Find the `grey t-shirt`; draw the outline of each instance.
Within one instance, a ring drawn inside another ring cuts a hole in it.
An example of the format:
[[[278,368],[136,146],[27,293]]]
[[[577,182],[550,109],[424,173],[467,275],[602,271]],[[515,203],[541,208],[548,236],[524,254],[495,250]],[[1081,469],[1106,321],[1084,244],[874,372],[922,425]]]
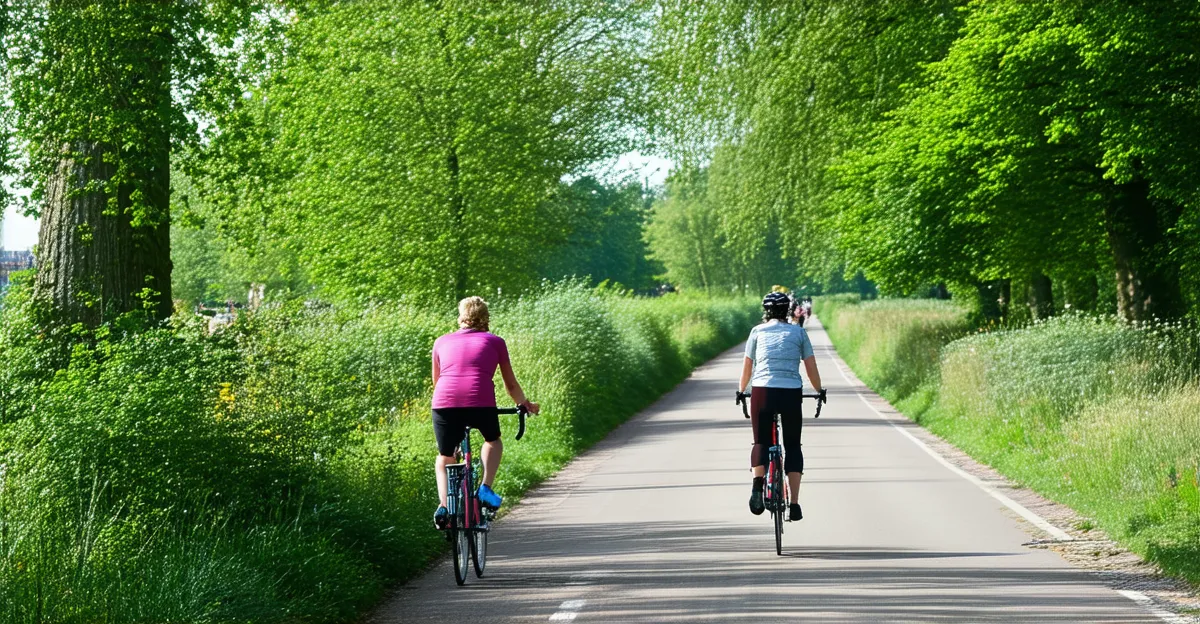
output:
[[[758,387],[793,388],[803,388],[803,383],[800,373],[800,367],[803,360],[814,355],[811,343],[805,330],[800,326],[773,320],[757,326],[752,330],[746,344],[745,356],[752,359],[754,364],[751,386]]]

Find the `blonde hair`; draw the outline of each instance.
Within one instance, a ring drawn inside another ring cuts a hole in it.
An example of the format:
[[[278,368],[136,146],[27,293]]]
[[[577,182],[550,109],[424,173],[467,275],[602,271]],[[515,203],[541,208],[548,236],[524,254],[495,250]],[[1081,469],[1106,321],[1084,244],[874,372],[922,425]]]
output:
[[[458,305],[458,322],[461,327],[473,329],[481,331],[488,331],[489,327],[489,317],[488,304],[481,297],[475,296],[471,296],[461,300]]]

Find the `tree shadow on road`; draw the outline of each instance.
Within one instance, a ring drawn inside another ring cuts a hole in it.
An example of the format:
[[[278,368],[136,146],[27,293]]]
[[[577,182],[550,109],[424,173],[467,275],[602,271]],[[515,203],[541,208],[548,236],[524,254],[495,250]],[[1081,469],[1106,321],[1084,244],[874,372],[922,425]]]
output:
[[[1094,576],[1071,568],[1044,569],[1021,561],[1024,552],[949,551],[887,546],[789,546],[784,557],[775,556],[770,526],[755,527],[719,522],[657,522],[556,525],[550,519],[503,528],[506,540],[494,544],[488,577],[471,583],[466,590],[439,591],[439,613],[486,617],[502,603],[506,621],[547,619],[565,597],[586,598],[587,604],[577,621],[614,622],[657,622],[714,619],[721,621],[809,618],[819,621],[960,621],[983,622],[1042,621],[1120,622],[1137,621],[1137,611],[1115,593],[1087,592],[1085,586],[1096,587]],[[404,622],[435,621],[418,618],[420,596],[411,596],[413,607]]]

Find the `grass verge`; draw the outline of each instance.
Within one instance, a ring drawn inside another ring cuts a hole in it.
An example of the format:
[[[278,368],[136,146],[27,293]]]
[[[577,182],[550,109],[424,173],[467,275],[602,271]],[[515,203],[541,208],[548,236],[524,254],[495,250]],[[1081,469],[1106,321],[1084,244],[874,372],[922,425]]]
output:
[[[980,333],[968,325],[966,312],[947,302],[896,300],[861,302],[844,296],[819,299],[814,305],[841,355],[862,379],[911,418],[1007,476],[1090,517],[1111,536],[1171,573],[1200,584],[1200,348],[1200,335],[1193,326],[1161,324],[1134,327],[1114,320],[1069,315],[1021,328]]]
[[[178,318],[170,328],[133,328],[119,324],[91,332],[49,336],[31,322],[28,288],[19,285],[6,298],[0,324],[0,622],[350,622],[377,602],[387,586],[416,574],[445,548],[444,539],[429,526],[436,499],[432,469],[435,445],[429,420],[429,352],[435,336],[453,329],[454,311],[398,307],[358,311],[288,307],[246,316],[214,337],[193,319]],[[528,438],[508,445],[497,489],[511,501],[683,378],[696,366],[741,339],[756,320],[757,302],[671,296],[642,300],[563,283],[522,299],[496,302],[492,328],[508,341],[518,376],[545,414],[531,420]],[[515,417],[505,417],[505,435],[512,436]]]

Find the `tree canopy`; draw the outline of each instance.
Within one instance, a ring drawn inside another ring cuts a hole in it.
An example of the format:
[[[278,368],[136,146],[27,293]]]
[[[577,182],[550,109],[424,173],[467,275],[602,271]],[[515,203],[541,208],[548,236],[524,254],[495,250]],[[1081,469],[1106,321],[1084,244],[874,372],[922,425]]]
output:
[[[98,323],[107,312],[144,308],[168,314],[174,239],[186,299],[211,297],[270,282],[272,290],[342,303],[403,300],[440,303],[473,292],[524,292],[547,278],[582,276],[644,290],[662,278],[684,287],[725,293],[785,282],[814,292],[869,280],[891,295],[946,290],[976,298],[983,314],[1044,316],[1066,308],[1115,312],[1130,320],[1180,316],[1200,310],[1200,212],[1197,208],[1199,7],[1179,0],[1030,3],[1017,0],[818,0],[766,3],[753,0],[325,1],[214,0],[171,4],[47,0],[0,4],[4,63],[0,78],[0,194],[43,218],[37,291],[65,320]],[[591,178],[597,166],[635,149],[660,151],[678,164],[664,189]]]
[[[292,49],[259,89],[222,119],[223,131],[198,155],[197,181],[217,220],[242,241],[292,246],[325,297],[358,300],[407,298],[440,300],[499,289],[519,290],[539,281],[542,252],[571,236],[573,209],[559,198],[562,178],[634,147],[648,84],[635,50],[645,30],[641,3],[576,0],[561,2],[338,2],[300,18],[288,36]]]
[[[802,272],[817,276],[833,267],[862,271],[890,292],[905,293],[938,282],[994,300],[1026,297],[1035,317],[1062,307],[1112,309],[1131,320],[1178,316],[1197,305],[1197,96],[1199,6],[1185,2],[924,2],[662,2],[664,18],[655,50],[666,107],[662,132],[680,158],[696,160],[736,192],[724,207],[723,234],[730,249],[752,248],[766,239],[764,229],[778,222],[786,255]]]

